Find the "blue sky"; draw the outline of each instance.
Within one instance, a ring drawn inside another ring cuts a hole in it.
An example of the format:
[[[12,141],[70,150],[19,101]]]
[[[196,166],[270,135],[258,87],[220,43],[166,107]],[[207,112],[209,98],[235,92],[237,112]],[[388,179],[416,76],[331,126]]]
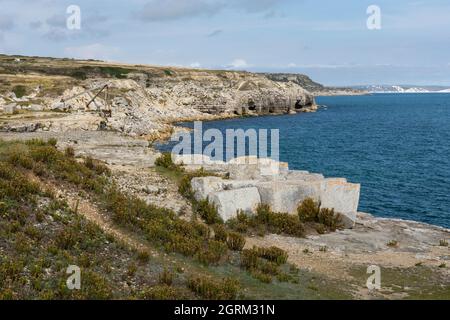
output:
[[[344,1],[326,0],[133,0],[124,1],[102,0],[97,1],[79,0],[0,0],[0,53],[62,57],[90,58],[133,63],[185,66],[220,69],[238,69],[256,71],[306,73],[315,80],[328,85],[393,84],[450,85],[450,0],[436,0],[421,1],[407,0],[348,0]],[[72,4],[81,7],[81,30],[70,30],[66,29],[67,7]],[[369,30],[366,25],[368,5],[378,5],[381,10],[381,30]]]

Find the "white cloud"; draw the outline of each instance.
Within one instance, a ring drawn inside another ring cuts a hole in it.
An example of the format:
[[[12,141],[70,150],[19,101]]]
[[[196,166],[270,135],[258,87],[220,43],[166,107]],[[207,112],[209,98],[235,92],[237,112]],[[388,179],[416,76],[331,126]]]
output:
[[[227,68],[242,69],[251,66],[243,59],[239,58],[234,60],[228,65],[227,64]]]
[[[68,57],[82,59],[91,59],[108,60],[112,60],[114,57],[120,50],[116,47],[105,46],[105,45],[98,43],[88,45],[73,47],[67,47],[63,50]]]
[[[190,66],[192,68],[200,68],[201,66],[202,65],[198,62],[193,62],[195,63],[191,63]]]

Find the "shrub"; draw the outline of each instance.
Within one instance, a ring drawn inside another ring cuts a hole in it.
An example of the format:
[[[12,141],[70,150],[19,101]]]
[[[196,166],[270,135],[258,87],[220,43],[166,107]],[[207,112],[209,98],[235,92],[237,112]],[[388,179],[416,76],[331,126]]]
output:
[[[254,248],[252,249],[244,249],[241,253],[241,266],[244,268],[248,270],[256,269],[258,266],[258,260],[259,256],[258,251]]]
[[[264,283],[266,283],[268,284],[272,282],[272,276],[268,274],[266,274],[258,270],[252,270],[250,273],[252,277]]]
[[[198,201],[195,205],[195,212],[199,214],[202,219],[208,224],[210,225],[215,224],[219,224],[223,223],[223,219],[219,216],[217,208],[214,204],[211,203],[207,200],[200,200],[202,201]]]
[[[257,207],[255,216],[247,216],[244,212],[239,212],[236,218],[229,221],[228,224],[231,229],[241,232],[246,232],[250,229],[259,233],[264,234],[266,231],[278,234],[285,234],[298,237],[302,237],[304,234],[303,224],[299,220],[297,216],[286,213],[277,213],[272,211],[269,206],[264,204]]]
[[[276,247],[264,248],[253,247],[252,249],[244,249],[241,253],[241,267],[249,271],[252,276],[257,279],[263,282],[268,283],[272,282],[272,276],[276,276],[280,274],[279,266],[286,263],[288,256],[286,252]]]
[[[170,271],[165,268],[161,274],[159,276],[159,283],[163,285],[170,286],[171,286],[173,282],[174,274]]]
[[[141,250],[138,252],[137,259],[142,263],[148,263],[150,259],[150,253],[146,250]]]
[[[320,209],[320,204],[316,202],[312,199],[310,198],[306,198],[300,205],[297,209],[299,219],[303,222],[312,222],[317,221],[319,215]]]
[[[397,247],[398,245],[398,241],[396,240],[390,240],[389,242],[388,240],[387,246],[392,247]]]
[[[279,265],[285,264],[287,262],[288,256],[287,252],[277,247],[271,246],[273,247],[265,248],[257,248],[258,256],[273,262]]]
[[[245,237],[244,238],[241,234],[233,232],[230,232],[228,236],[227,243],[229,249],[235,251],[242,251],[244,247],[246,242]]]
[[[439,245],[444,247],[448,247],[449,244],[447,243],[449,242],[444,239],[441,239]]]
[[[329,228],[331,231],[335,231],[340,228],[342,227],[342,219],[340,214],[335,214],[334,209],[322,208],[319,213],[318,216],[318,222]]]
[[[228,237],[228,233],[224,225],[222,224],[217,224],[213,226],[214,236],[214,238],[216,241],[227,242]]]
[[[188,288],[192,290],[197,295],[204,299],[211,300],[232,300],[236,299],[239,288],[239,283],[235,280],[230,278],[226,278],[220,281],[211,279],[206,277],[191,277],[188,281]]]
[[[70,147],[66,147],[65,150],[65,155],[68,157],[74,157],[75,155],[75,151],[73,147],[69,146]]]
[[[71,73],[70,76],[76,79],[81,80],[85,80],[87,79],[87,75],[86,72],[82,71],[75,71]]]
[[[172,154],[168,152],[164,152],[166,153],[162,153],[162,155],[155,160],[155,165],[158,166],[166,168],[172,170],[177,170],[175,171],[181,170],[181,167],[180,166],[175,164],[172,159]]]
[[[106,67],[99,67],[99,69],[102,74],[106,75],[120,79],[125,79],[127,74],[133,71],[134,70],[117,67],[108,66]]]
[[[177,288],[165,285],[159,285],[144,290],[139,294],[140,298],[147,300],[183,300],[189,298],[185,292],[179,288]]]
[[[32,169],[34,165],[34,162],[32,158],[23,152],[16,150],[17,151],[12,151],[8,156],[8,162],[16,166],[20,166],[26,169]]]
[[[16,95],[17,98],[21,98],[26,95],[27,90],[25,86],[21,85],[17,85],[12,88],[12,92]]]
[[[211,240],[213,241],[209,241],[207,247],[200,250],[197,255],[198,260],[202,263],[206,265],[215,264],[217,264],[226,253],[227,249],[226,245],[222,242]]]

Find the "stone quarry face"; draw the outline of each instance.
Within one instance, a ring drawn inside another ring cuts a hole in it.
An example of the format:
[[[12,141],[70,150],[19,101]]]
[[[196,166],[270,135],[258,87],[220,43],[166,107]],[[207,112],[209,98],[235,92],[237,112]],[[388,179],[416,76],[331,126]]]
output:
[[[284,163],[278,175],[268,176],[261,174],[260,166],[264,166],[264,161],[248,164],[236,164],[236,160],[229,163],[215,164],[215,169],[224,173],[230,173],[230,179],[224,179],[217,177],[206,177],[194,178],[191,184],[197,200],[207,199],[218,207],[218,213],[224,221],[234,218],[239,210],[250,213],[254,213],[256,208],[259,203],[270,205],[271,209],[276,212],[285,212],[296,215],[298,205],[306,199],[311,198],[321,203],[322,208],[331,208],[342,215],[343,224],[347,228],[353,228],[356,218],[360,193],[360,185],[347,182],[345,178],[326,178],[322,175],[310,173],[306,171],[289,170]],[[219,165],[220,170],[216,168]]]

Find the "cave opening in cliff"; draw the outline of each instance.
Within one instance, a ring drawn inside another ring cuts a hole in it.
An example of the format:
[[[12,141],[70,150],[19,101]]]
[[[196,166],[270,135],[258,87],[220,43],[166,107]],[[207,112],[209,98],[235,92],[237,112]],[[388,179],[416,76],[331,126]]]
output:
[[[297,100],[295,104],[295,109],[301,109],[303,108],[303,104],[302,104],[301,100]]]
[[[254,102],[250,100],[248,103],[248,109],[251,111],[256,111],[256,106]]]

